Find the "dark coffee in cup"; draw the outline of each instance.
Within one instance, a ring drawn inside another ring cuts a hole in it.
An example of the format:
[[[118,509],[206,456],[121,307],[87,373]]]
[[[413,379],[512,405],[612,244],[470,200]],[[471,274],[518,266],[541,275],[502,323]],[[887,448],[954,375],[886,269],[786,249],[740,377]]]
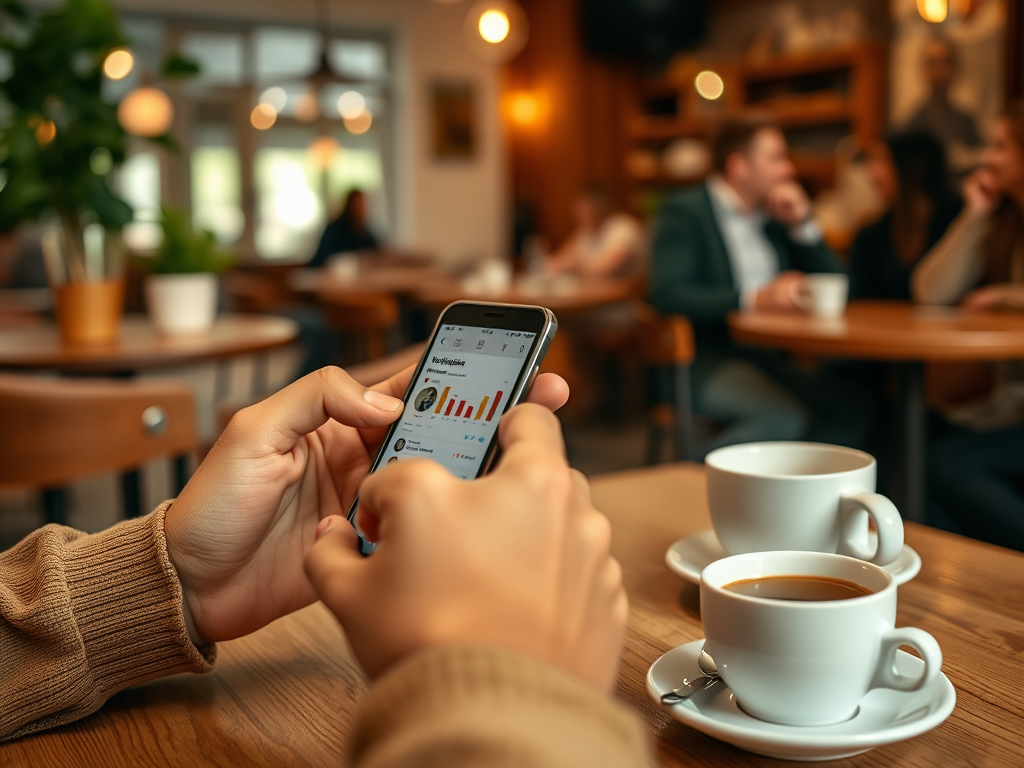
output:
[[[872,594],[870,590],[859,584],[838,578],[796,575],[798,576],[770,576],[740,580],[725,585],[723,589],[741,594],[766,599],[796,601],[834,601],[866,596]]]

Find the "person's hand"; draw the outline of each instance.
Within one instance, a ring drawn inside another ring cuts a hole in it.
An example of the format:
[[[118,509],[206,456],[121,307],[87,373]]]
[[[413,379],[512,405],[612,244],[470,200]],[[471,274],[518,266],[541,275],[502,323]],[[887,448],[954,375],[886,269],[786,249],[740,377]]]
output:
[[[805,278],[804,273],[797,271],[789,271],[778,274],[773,281],[757,291],[754,304],[755,309],[765,311],[792,311],[800,309],[796,297]]]
[[[415,369],[411,367],[368,390],[337,368],[326,368],[309,375],[267,399],[236,414],[201,466],[166,513],[165,528],[168,554],[177,571],[184,594],[186,623],[195,642],[213,642],[242,636],[316,600],[302,567],[320,518],[346,514],[391,423],[401,414],[401,398]],[[539,375],[528,399],[554,409],[564,404],[569,394],[565,382],[553,374]]]
[[[966,213],[973,218],[986,218],[993,213],[998,206],[1002,195],[991,172],[984,168],[974,171],[963,183],[963,193]]]
[[[1007,285],[995,284],[977,289],[968,294],[961,302],[961,306],[965,309],[979,311],[995,309],[1008,303],[1009,293]]]
[[[811,217],[811,203],[804,189],[797,183],[793,181],[787,181],[776,185],[769,191],[766,202],[766,212],[769,216],[787,227],[796,226],[805,222]]]
[[[559,423],[548,410],[525,404],[504,415],[499,428],[503,455],[495,471],[480,480],[459,481],[436,463],[415,459],[398,463],[368,478],[361,489],[358,516],[359,527],[379,546],[367,559],[357,554],[353,529],[342,517],[323,520],[307,560],[307,573],[321,599],[337,616],[359,661],[372,679],[402,658],[421,650],[446,645],[488,645],[513,649],[562,667],[606,692],[615,679],[628,607],[618,563],[609,555],[610,527],[606,518],[593,508],[586,479],[566,464]]]

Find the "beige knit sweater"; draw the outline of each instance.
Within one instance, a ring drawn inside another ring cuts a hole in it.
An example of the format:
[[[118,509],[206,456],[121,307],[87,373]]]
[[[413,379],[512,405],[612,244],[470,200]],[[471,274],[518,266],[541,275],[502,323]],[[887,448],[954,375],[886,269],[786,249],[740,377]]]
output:
[[[167,555],[163,527],[166,504],[147,517],[128,521],[93,536],[51,524],[0,555],[0,742],[77,720],[99,709],[109,697],[122,689],[162,676],[186,672],[205,673],[214,669],[215,647],[194,647],[183,624],[181,587]],[[570,675],[528,657],[492,648],[443,648],[421,653],[404,661],[376,681],[360,712],[349,752],[353,764],[363,768],[434,767],[456,768],[529,766],[536,767],[646,766],[646,749],[639,723],[619,706]]]

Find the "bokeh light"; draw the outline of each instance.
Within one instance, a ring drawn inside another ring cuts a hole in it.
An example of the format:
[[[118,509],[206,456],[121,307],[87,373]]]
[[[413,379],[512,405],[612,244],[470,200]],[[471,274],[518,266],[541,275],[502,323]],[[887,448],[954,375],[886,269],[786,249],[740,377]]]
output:
[[[310,93],[305,93],[296,98],[295,118],[301,122],[310,122],[317,118],[319,110],[316,97]]]
[[[111,80],[120,80],[126,77],[132,70],[134,66],[134,58],[130,51],[124,48],[120,48],[112,51],[107,55],[103,63],[103,73]]]
[[[320,169],[325,169],[329,167],[340,148],[338,143],[333,137],[325,135],[320,135],[309,145],[309,152],[312,160],[315,166]]]
[[[712,100],[716,100],[722,96],[725,88],[723,80],[719,74],[710,70],[707,70],[699,72],[694,81],[695,87],[699,95],[705,99]]]
[[[285,90],[277,85],[266,89],[260,96],[259,101],[262,104],[267,105],[273,109],[276,114],[282,112],[287,103],[287,94]]]
[[[261,102],[255,106],[250,115],[250,121],[253,127],[259,130],[266,130],[270,128],[275,124],[277,117],[277,112],[271,104]]]
[[[512,95],[509,100],[508,107],[509,115],[513,123],[523,126],[533,125],[538,121],[540,114],[540,106],[538,98],[534,94],[527,92],[520,92]]]
[[[949,12],[949,5],[948,0],[917,0],[917,6],[919,14],[924,20],[934,23],[939,23],[945,20]]]
[[[372,126],[372,115],[369,110],[364,109],[357,115],[351,118],[347,117],[343,118],[343,122],[346,128],[350,133],[357,134],[363,134]]]
[[[50,144],[56,136],[57,129],[55,124],[51,121],[43,119],[36,119],[30,124],[34,129],[34,135],[39,146],[44,148]]]
[[[122,127],[130,134],[147,138],[153,138],[165,134],[169,129],[173,121],[173,106],[168,96],[161,90],[148,86],[135,89],[123,99],[118,108],[118,119]]]
[[[479,34],[486,42],[494,44],[500,43],[508,36],[510,29],[510,23],[508,17],[502,10],[490,9],[481,14],[478,24]]]
[[[100,147],[91,152],[89,161],[90,168],[97,176],[104,176],[112,170],[113,162],[111,153],[106,147]]]
[[[338,109],[339,113],[343,118],[350,119],[357,118],[365,109],[365,99],[359,92],[350,90],[342,93],[338,100]]]

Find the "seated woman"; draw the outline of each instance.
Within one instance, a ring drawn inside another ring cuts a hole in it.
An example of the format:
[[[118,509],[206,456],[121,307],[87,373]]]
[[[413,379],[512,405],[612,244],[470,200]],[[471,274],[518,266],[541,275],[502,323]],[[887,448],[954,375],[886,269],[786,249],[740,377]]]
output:
[[[960,211],[963,204],[950,192],[943,148],[931,134],[921,130],[891,135],[869,149],[868,168],[874,186],[886,207],[881,218],[860,230],[852,244],[849,261],[851,298],[867,299],[910,300],[910,278],[914,265],[942,236]]]
[[[643,226],[632,216],[624,212],[612,212],[610,197],[602,186],[590,185],[582,192],[575,204],[575,215],[577,227],[547,265],[548,273],[572,273],[582,276],[630,278],[639,276],[644,270],[647,244]]]
[[[367,227],[366,218],[366,196],[360,189],[353,189],[348,192],[341,213],[327,225],[314,255],[306,265],[311,268],[322,267],[331,256],[340,253],[365,250],[377,250],[380,242]]]
[[[992,140],[983,157],[983,167],[968,178],[964,186],[965,208],[948,231],[915,269],[911,281],[915,301],[927,304],[951,305],[958,303],[971,310],[1024,309],[1024,104],[1007,111],[996,125]],[[932,444],[930,472],[933,490],[957,531],[1001,545],[1024,551],[1024,367],[1016,363],[1001,365],[992,395],[946,414],[953,426]]]

